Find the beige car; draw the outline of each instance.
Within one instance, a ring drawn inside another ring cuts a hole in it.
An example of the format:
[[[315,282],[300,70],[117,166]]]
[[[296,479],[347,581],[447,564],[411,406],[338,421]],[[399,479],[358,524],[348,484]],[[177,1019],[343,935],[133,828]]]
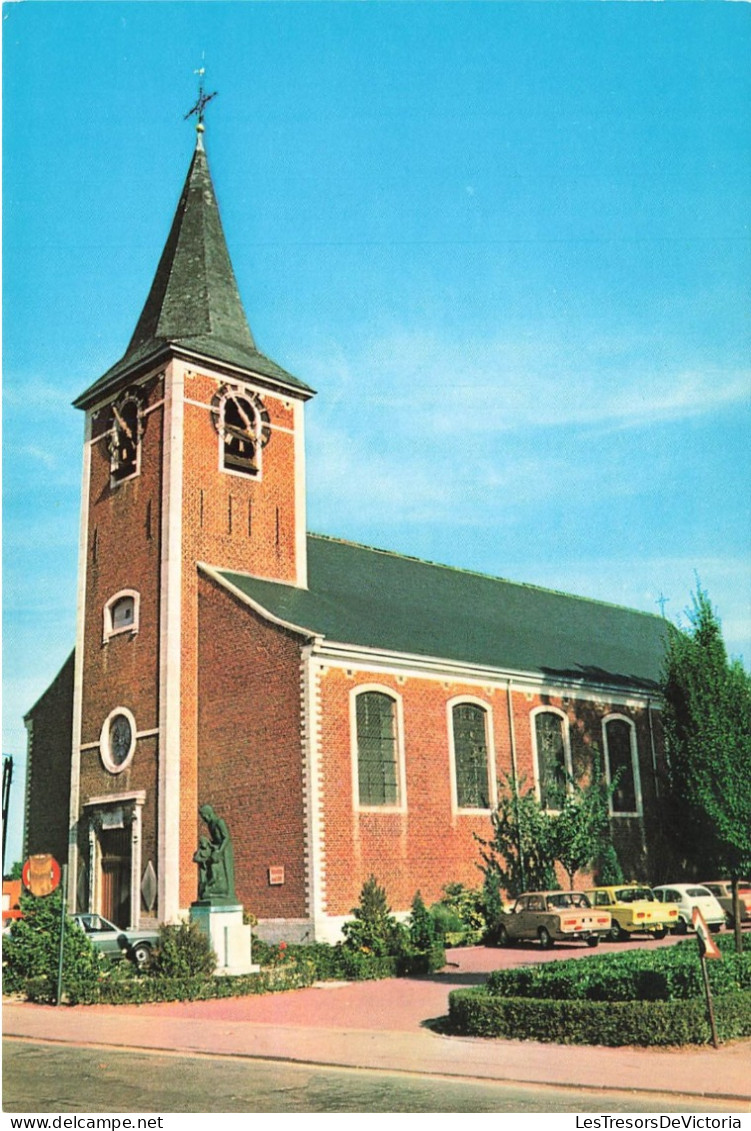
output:
[[[703,882],[702,886],[706,887],[715,897],[724,911],[727,925],[733,928],[734,920],[732,885],[729,880],[719,881]],[[747,881],[738,881],[738,888],[741,923],[751,923],[751,884]]]
[[[607,911],[593,908],[584,892],[570,891],[527,892],[518,897],[511,911],[504,911],[500,916],[497,931],[499,946],[508,946],[517,941],[538,940],[543,949],[549,949],[557,941],[585,941],[589,947],[597,946],[601,938],[607,938],[611,928],[611,916]]]

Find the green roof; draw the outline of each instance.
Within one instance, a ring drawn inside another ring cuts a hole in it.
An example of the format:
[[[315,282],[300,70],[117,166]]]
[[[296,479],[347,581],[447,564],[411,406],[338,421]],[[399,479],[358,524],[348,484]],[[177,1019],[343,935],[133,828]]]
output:
[[[276,618],[334,643],[427,657],[505,671],[530,673],[554,680],[584,680],[633,689],[654,690],[659,679],[667,624],[661,617],[601,602],[440,565],[323,536],[308,535],[308,590],[263,580],[245,574],[221,570],[219,575]]]
[[[246,318],[229,255],[205,152],[200,142],[195,150],[173,221],[150,291],[124,356],[74,402],[77,407],[84,407],[136,372],[157,363],[173,349],[208,358],[259,374],[293,389],[311,393],[311,389],[297,378],[291,375],[257,349]]]

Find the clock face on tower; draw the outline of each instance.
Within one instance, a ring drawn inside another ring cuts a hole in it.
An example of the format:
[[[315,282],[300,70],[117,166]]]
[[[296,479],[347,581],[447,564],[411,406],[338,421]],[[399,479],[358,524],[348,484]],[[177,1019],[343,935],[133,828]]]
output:
[[[119,773],[131,761],[135,746],[135,724],[132,714],[124,708],[118,708],[109,715],[103,726],[100,741],[100,748],[102,760],[106,768],[113,773]]]

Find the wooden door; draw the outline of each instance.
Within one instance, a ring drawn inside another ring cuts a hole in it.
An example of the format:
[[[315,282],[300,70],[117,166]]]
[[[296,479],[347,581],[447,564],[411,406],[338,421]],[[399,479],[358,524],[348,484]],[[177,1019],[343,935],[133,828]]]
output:
[[[104,829],[101,833],[101,890],[100,913],[117,926],[123,928],[130,926],[130,876],[131,864],[130,829]]]

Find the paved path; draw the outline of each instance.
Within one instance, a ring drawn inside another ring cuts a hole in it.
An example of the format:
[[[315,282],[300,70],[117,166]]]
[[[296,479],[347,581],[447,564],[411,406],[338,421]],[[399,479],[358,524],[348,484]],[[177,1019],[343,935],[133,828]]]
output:
[[[651,1049],[562,1046],[535,1042],[444,1036],[426,1026],[431,1020],[446,1015],[448,991],[458,986],[478,983],[492,967],[539,960],[539,951],[498,952],[477,947],[448,952],[452,966],[431,978],[328,985],[273,995],[189,1003],[164,1003],[133,1006],[54,1007],[5,1002],[2,1025],[6,1036],[80,1044],[279,1060],[310,1064],[379,1069],[417,1074],[585,1088],[600,1092],[606,1088],[645,1094],[711,1098],[736,1101],[740,1110],[751,1110],[751,1041],[731,1042],[718,1050],[708,1047],[660,1050]],[[574,952],[561,948],[556,957],[571,957]]]

